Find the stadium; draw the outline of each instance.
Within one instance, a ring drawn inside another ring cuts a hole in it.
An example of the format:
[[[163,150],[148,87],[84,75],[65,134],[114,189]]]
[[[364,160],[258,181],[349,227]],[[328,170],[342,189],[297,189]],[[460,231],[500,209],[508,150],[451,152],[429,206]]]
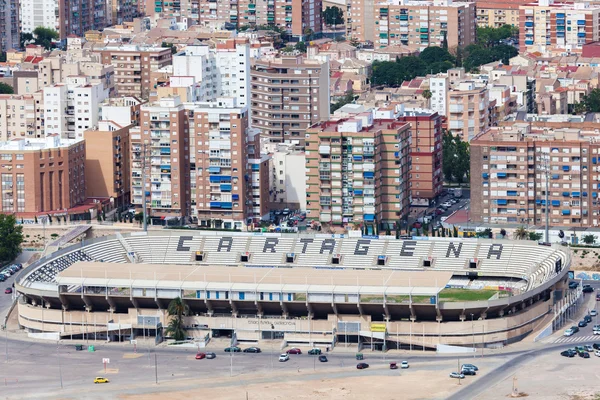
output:
[[[162,326],[168,323],[167,307],[172,298],[181,297],[189,308],[185,321],[188,335],[204,342],[235,337],[240,342],[256,343],[262,340],[279,340],[285,345],[369,346],[373,349],[397,348],[434,349],[439,345],[499,346],[518,341],[549,321],[565,295],[570,256],[566,248],[524,241],[421,237],[409,239],[390,237],[353,237],[349,235],[305,235],[177,230],[161,230],[100,237],[64,247],[37,261],[22,272],[15,286],[21,295],[17,304],[19,325],[34,337],[127,341],[143,336],[162,340]]]

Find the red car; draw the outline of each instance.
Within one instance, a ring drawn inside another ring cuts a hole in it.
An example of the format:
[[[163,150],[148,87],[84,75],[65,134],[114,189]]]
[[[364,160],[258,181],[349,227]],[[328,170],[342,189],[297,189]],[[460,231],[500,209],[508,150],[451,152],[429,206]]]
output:
[[[200,352],[196,354],[195,358],[198,360],[206,358],[206,354],[201,352]]]
[[[302,354],[302,353],[301,349],[296,348],[292,348],[288,350],[287,349],[287,354]]]
[[[11,294],[13,292],[12,288],[6,288],[4,293],[7,294]]]

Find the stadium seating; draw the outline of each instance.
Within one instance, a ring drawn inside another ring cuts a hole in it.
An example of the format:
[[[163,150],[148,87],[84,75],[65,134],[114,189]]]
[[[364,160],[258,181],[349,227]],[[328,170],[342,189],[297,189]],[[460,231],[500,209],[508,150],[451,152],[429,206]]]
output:
[[[57,274],[79,260],[124,263],[131,262],[125,247],[134,252],[134,259],[139,263],[172,264],[196,264],[196,251],[205,253],[201,264],[216,265],[243,265],[282,266],[288,264],[285,254],[294,253],[295,259],[292,265],[300,267],[332,266],[332,256],[341,255],[340,263],[334,266],[350,268],[372,268],[410,270],[434,270],[451,271],[457,273],[451,280],[450,286],[473,288],[483,286],[499,286],[512,287],[519,290],[535,288],[556,276],[555,261],[561,259],[565,267],[569,260],[567,253],[559,249],[528,242],[480,240],[436,239],[407,241],[399,240],[383,240],[368,238],[351,238],[300,236],[224,235],[198,234],[194,232],[174,232],[166,235],[125,235],[120,238],[101,241],[80,248],[51,260],[32,271],[25,279],[34,282],[54,282]],[[477,272],[477,280],[468,279],[464,272]],[[423,267],[423,259],[433,258],[431,267]],[[471,269],[468,262],[472,259],[478,259],[477,268]],[[385,265],[378,264],[378,256],[386,256]],[[249,253],[249,260],[241,262],[241,254]]]

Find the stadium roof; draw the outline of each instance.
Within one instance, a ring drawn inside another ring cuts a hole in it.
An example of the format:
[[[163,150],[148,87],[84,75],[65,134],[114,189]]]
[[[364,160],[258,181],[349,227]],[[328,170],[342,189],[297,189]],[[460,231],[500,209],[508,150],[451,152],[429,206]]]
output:
[[[57,280],[59,285],[71,285],[169,289],[246,291],[269,292],[350,293],[404,295],[435,295],[444,288],[452,276],[452,271],[363,270],[307,268],[265,268],[182,265],[136,264],[85,262],[78,262],[59,274]]]

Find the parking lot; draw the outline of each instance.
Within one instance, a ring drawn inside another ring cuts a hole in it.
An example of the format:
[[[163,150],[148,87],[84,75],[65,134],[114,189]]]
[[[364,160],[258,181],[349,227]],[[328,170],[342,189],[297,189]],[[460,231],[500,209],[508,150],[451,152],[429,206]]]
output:
[[[462,197],[456,198],[449,192],[439,198],[435,204],[429,207],[411,207],[411,212],[408,221],[408,226],[413,227],[415,223],[423,223],[423,219],[424,217],[430,220],[429,224],[433,223],[435,228],[440,224],[443,218],[447,217],[456,211],[470,205],[470,190],[462,188]],[[454,199],[457,201],[448,207],[444,207],[440,208],[441,205],[450,201]]]

